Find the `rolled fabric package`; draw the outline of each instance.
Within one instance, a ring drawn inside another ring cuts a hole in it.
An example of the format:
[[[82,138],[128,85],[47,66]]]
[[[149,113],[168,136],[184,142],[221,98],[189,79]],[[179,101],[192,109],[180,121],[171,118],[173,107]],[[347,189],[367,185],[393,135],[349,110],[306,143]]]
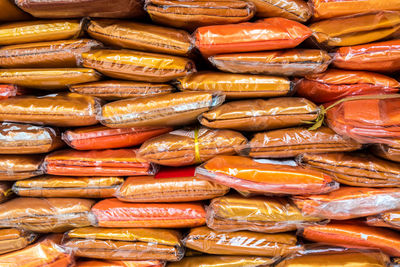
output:
[[[323,194],[338,189],[339,185],[329,176],[321,172],[305,169],[299,166],[287,165],[284,163],[267,161],[267,163],[261,163],[245,157],[233,156],[217,156],[200,166],[196,168],[196,177],[207,179],[230,187],[244,193],[266,194],[293,195],[303,195],[319,193]]]
[[[292,198],[294,202],[301,210],[305,214],[312,216],[318,216],[334,220],[344,220],[378,214],[387,211],[400,208],[400,202],[399,198],[400,194],[400,189],[396,188],[385,188],[379,189],[371,188],[347,187],[343,186],[338,190],[325,195],[294,196]]]
[[[43,174],[43,170],[41,170],[41,165],[43,161],[43,156],[37,155],[0,155],[0,180],[11,181],[24,179],[36,176]]]
[[[137,157],[137,149],[118,149],[79,151],[69,149],[65,150],[60,150],[47,155],[43,164],[43,168],[47,174],[66,176],[131,176],[152,175],[157,171],[156,166],[144,160]]]
[[[317,45],[325,47],[344,46],[350,46],[373,42],[390,36],[400,29],[400,12],[392,11],[382,11],[380,12],[365,14],[359,14],[347,17],[334,18],[315,23],[309,26],[313,33],[313,38],[317,44]]]
[[[352,151],[360,149],[361,145],[351,139],[342,137],[327,127],[322,127],[315,130],[309,130],[304,127],[297,127],[293,128],[290,128],[275,130],[267,132],[256,133],[249,143],[241,149],[240,154],[247,155],[254,158],[282,158],[295,157],[306,152],[314,153]]]
[[[11,188],[12,184],[9,182],[0,182],[0,203],[6,202],[7,201],[12,197],[14,196],[13,192]]]
[[[8,229],[1,229],[0,232],[0,254],[3,254],[22,249],[24,248],[33,242],[34,242],[37,237],[37,235],[31,232],[25,231],[18,229],[14,228],[10,228]]]
[[[353,70],[360,70],[382,72],[394,72],[400,70],[400,65],[399,61],[400,57],[400,40],[389,40],[391,41],[378,42],[362,45],[343,47],[339,48],[334,55],[332,65],[338,68]]]
[[[273,97],[290,95],[293,91],[294,85],[288,78],[276,76],[257,75],[237,74],[232,74],[220,72],[203,71],[193,73],[181,78],[177,79],[176,86],[182,91],[204,91],[221,92],[225,94],[226,98],[233,99],[267,97]]]
[[[64,144],[61,140],[59,130],[48,127],[38,126],[26,124],[2,122],[0,125],[0,154],[33,154],[46,153],[62,147]]]
[[[42,42],[72,39],[78,38],[82,32],[82,23],[78,20],[45,20],[39,21],[34,21],[15,22],[0,25],[0,45],[12,45],[28,43]]]
[[[68,251],[62,247],[60,244],[62,236],[61,234],[53,234],[45,236],[40,239],[35,243],[23,249],[2,255],[0,257],[0,265],[7,266],[12,266],[47,267],[67,267],[72,265],[74,261],[71,251]]]
[[[182,56],[188,56],[191,52],[192,47],[189,33],[183,30],[179,30],[172,28],[163,27],[149,24],[118,20],[91,20],[87,27],[87,31],[90,36],[108,45],[136,50]]]
[[[142,6],[139,0],[117,0],[112,2],[112,3],[107,0],[67,0],[62,2],[55,0],[46,0],[45,2],[32,0],[15,0],[17,6],[34,16],[38,18],[68,18],[91,17],[118,18],[137,18],[143,15]]]
[[[162,267],[166,266],[164,261],[154,260],[145,260],[131,261],[123,260],[119,261],[111,260],[82,260],[76,262],[76,267]]]
[[[307,27],[298,22],[282,18],[277,17],[260,20],[255,22],[248,22],[236,24],[221,25],[207,26],[198,28],[194,34],[196,48],[206,57],[217,54],[224,54],[240,52],[245,52],[294,48],[310,36],[312,33]]]
[[[69,146],[77,150],[91,150],[100,149],[119,148],[130,147],[142,144],[145,141],[151,138],[168,132],[173,130],[173,128],[165,127],[145,127],[123,128],[110,128],[103,126],[93,126],[84,128],[70,129],[63,133],[62,138]]]
[[[302,249],[302,245],[297,245],[296,235],[288,233],[272,234],[259,233],[247,231],[242,231],[227,233],[214,231],[206,227],[197,227],[190,230],[189,234],[185,237],[184,242],[186,247],[205,253],[210,254],[238,256],[252,256],[275,257],[284,256],[298,251]]]
[[[400,212],[399,210],[395,210],[393,211],[389,211],[382,213],[378,215],[372,216],[367,217],[366,222],[369,226],[384,227],[391,228],[396,230],[400,230]]]
[[[49,125],[54,126],[66,127],[87,126],[97,124],[96,114],[100,104],[98,99],[89,96],[85,96],[74,93],[58,93],[44,96],[23,96],[6,99],[0,101],[0,121],[6,121],[28,123]]]
[[[296,83],[295,90],[297,95],[307,98],[316,103],[326,103],[339,100],[345,97],[357,95],[392,94],[399,92],[400,83],[396,80],[390,77],[381,74],[363,71],[350,71],[334,69],[331,69],[323,73],[307,75]]]
[[[271,266],[275,262],[275,258],[263,257],[241,256],[221,256],[215,255],[213,256],[207,255],[203,256],[195,256],[189,257],[185,256],[181,261],[177,262],[169,263],[167,267],[189,267],[193,266],[210,267],[237,267],[246,266],[250,267],[261,266]]]
[[[207,209],[207,226],[215,231],[230,232],[241,231],[245,230],[258,232],[273,233],[292,231],[300,227],[321,223],[323,219],[317,216],[312,216],[302,215],[301,211],[289,200],[285,198],[261,197],[263,196],[247,198],[236,195],[229,195],[213,199]]]
[[[174,56],[128,50],[110,50],[101,49],[81,54],[82,65],[87,68],[93,68],[107,76],[118,79],[149,82],[166,82],[186,75],[196,71],[194,62],[186,58]]]
[[[309,121],[316,120],[320,111],[318,106],[304,98],[290,97],[282,97],[280,98],[274,98],[266,100],[262,99],[235,101],[227,103],[210,111],[203,113],[200,119],[200,123],[206,127],[222,129],[232,129],[242,131],[261,131],[302,125]]]
[[[238,73],[263,74],[268,75],[291,76],[304,76],[304,75],[324,72],[328,67],[331,62],[331,58],[328,53],[322,50],[312,49],[290,49],[288,50],[284,50],[260,52],[215,55],[208,58],[211,63],[218,69],[225,72]]]
[[[373,154],[382,158],[396,162],[400,162],[400,144],[396,145],[392,144],[391,145],[383,144],[374,144],[371,149],[371,151]]]
[[[297,160],[306,167],[312,169],[326,173],[333,177],[337,182],[351,186],[370,187],[400,187],[400,168],[399,164],[377,158],[370,154],[364,153],[339,153],[309,154],[303,154]]]
[[[16,45],[5,46],[0,48],[0,67],[5,68],[70,68],[77,67],[77,63],[78,55],[84,52],[87,52],[92,49],[102,47],[102,44],[94,40],[86,39],[80,39],[76,40],[66,40],[49,42],[31,43]]]
[[[181,236],[177,231],[164,229],[124,228],[107,228],[85,227],[75,229],[70,231],[65,234],[66,238],[64,241],[63,246],[73,250],[76,256],[82,257],[103,259],[110,260],[159,260],[178,261],[184,256],[184,248],[181,243]],[[120,265],[123,266],[132,266],[130,265]],[[134,266],[143,266],[141,265],[131,265]]]
[[[301,0],[283,0],[285,1],[277,0],[269,0],[265,1],[261,0],[250,0],[256,7],[256,17],[262,18],[271,17],[280,17],[297,21],[301,22],[305,22],[312,16],[312,12],[310,8],[305,1]]]
[[[167,25],[176,28],[182,28],[192,31],[201,26],[227,24],[243,22],[250,20],[255,15],[255,7],[253,3],[242,1],[218,0],[210,2],[205,0],[191,0],[187,1],[173,0],[146,0],[145,9],[153,21],[161,25]]]
[[[106,100],[119,100],[128,98],[132,98],[148,96],[153,96],[166,94],[174,92],[174,87],[169,84],[152,83],[142,82],[128,81],[112,80],[107,81],[102,81],[79,84],[71,85],[69,88],[71,92],[80,93],[78,94],[88,95]]]
[[[0,84],[0,100],[7,99],[7,98],[16,96],[21,94],[20,90],[19,90],[18,86],[9,84]]]
[[[202,127],[200,128],[185,128],[177,130],[171,132],[151,139],[143,143],[138,153],[140,157],[157,164],[169,166],[181,166],[197,164],[207,161],[217,155],[230,155],[235,154],[235,150],[242,145],[246,144],[247,140],[241,133],[228,130],[215,130]]]
[[[4,228],[11,227],[17,227],[21,229],[40,233],[63,232],[78,227],[90,226],[93,220],[89,212],[91,207],[94,203],[93,200],[74,198],[15,198],[7,202],[0,204],[0,209],[1,213],[0,218],[0,227]]]
[[[167,168],[163,167],[155,176],[132,177],[128,178],[115,195],[120,200],[126,202],[181,202],[205,200],[224,195],[229,191],[229,187],[211,182],[203,179],[199,179],[195,177],[195,167],[171,168]]]
[[[48,68],[44,69],[0,69],[0,83],[11,83],[18,86],[43,90],[56,91],[67,89],[69,85],[97,81],[101,79],[101,75],[92,69],[82,68]]]
[[[353,248],[368,248],[379,249],[386,254],[390,256],[400,256],[400,234],[395,231],[385,229],[366,226],[363,225],[358,222],[353,222],[340,222],[330,223],[326,225],[310,226],[302,230],[302,236],[310,241],[319,242],[332,245]]]
[[[199,115],[213,108],[222,104],[226,97],[220,93],[206,92],[180,92],[170,94],[132,99],[121,100],[109,103],[103,106],[100,118],[100,122],[107,127],[116,128],[141,127],[154,126],[152,127],[169,126],[176,126],[194,123]]]
[[[118,177],[65,177],[45,175],[40,177],[27,179],[14,183],[13,187],[13,191],[20,196],[33,197],[62,197],[93,198],[108,198],[113,196],[117,190],[123,183],[125,179]]]
[[[116,199],[105,199],[95,204],[91,211],[96,216],[97,226],[115,228],[120,227],[127,228],[187,228],[204,225],[206,218],[206,214],[203,206],[199,203],[194,202],[190,203],[130,203],[122,202]]]
[[[17,7],[15,5],[12,1],[6,0],[0,0],[0,21],[4,22],[5,21],[12,21],[29,20],[31,17],[26,13],[22,11]]]

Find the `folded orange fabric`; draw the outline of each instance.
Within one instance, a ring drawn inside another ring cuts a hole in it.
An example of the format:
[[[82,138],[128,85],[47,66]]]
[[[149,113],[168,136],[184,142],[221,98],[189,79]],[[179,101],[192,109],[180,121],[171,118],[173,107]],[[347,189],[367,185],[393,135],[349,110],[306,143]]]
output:
[[[348,187],[344,186],[339,189],[328,194],[322,195],[296,196],[292,198],[295,204],[301,209],[303,213],[316,216],[317,215],[328,219],[339,220],[344,220],[378,214],[386,211],[400,208],[400,188],[383,188],[379,189],[363,187]]]
[[[269,18],[250,23],[250,22],[235,24],[208,26],[198,28],[195,33],[195,42],[196,46],[205,57],[217,54],[271,50],[290,48],[294,48],[310,36],[312,33],[307,27],[297,22],[283,18],[275,17],[277,18]]]
[[[109,261],[103,260],[105,261],[97,260],[90,260],[82,261],[82,260],[76,262],[76,267],[164,267],[165,265],[166,264],[162,261],[154,260],[126,261],[128,260],[120,261]]]
[[[375,216],[371,216],[367,217],[366,222],[367,224],[371,226],[384,227],[392,228],[396,230],[400,230],[400,212],[399,210],[395,210],[393,211],[389,211]]]
[[[9,182],[5,181],[4,182],[0,182],[0,203],[2,203],[9,200],[10,198],[14,196],[11,186],[13,185]]]
[[[278,194],[297,195],[321,193],[327,193],[338,188],[340,185],[329,176],[323,173],[305,169],[299,166],[292,166],[280,164],[264,163],[260,163],[249,158],[236,156],[217,156],[207,162],[196,169],[196,177],[209,179],[218,183],[228,186],[237,190],[251,193],[266,194]]]
[[[41,169],[41,165],[43,161],[43,156],[39,155],[0,155],[0,180],[4,180],[9,181],[25,179],[43,174],[43,170]]]
[[[77,150],[91,150],[115,148],[119,148],[130,147],[142,144],[145,141],[151,138],[168,132],[173,130],[172,128],[164,127],[147,127],[125,128],[110,128],[103,126],[96,126],[92,127],[87,127],[68,130],[62,134],[62,138],[69,146]],[[0,137],[0,145],[1,143],[1,135]]]
[[[16,96],[18,93],[18,87],[16,85],[6,84],[0,84],[0,100],[9,98],[10,97]]]
[[[266,0],[268,1],[260,0],[250,0],[256,7],[256,17],[262,18],[273,17],[280,17],[297,21],[305,23],[312,15],[312,9],[307,5],[306,1],[300,0]]]
[[[245,267],[266,266],[271,266],[277,259],[270,257],[248,256],[240,256],[218,255],[206,255],[200,256],[197,255],[188,257],[187,254],[180,262],[173,262],[168,264],[168,267],[191,267],[195,266],[208,267],[240,267],[247,266]],[[199,254],[201,252],[196,252]]]
[[[385,144],[373,144],[370,151],[375,155],[385,159],[397,162],[400,162],[400,151],[399,140],[394,141],[398,144],[389,144],[391,145]]]
[[[122,202],[115,198],[103,200],[94,205],[91,211],[96,217],[98,226],[103,227],[110,227],[155,228],[186,228],[204,225],[206,218],[206,213],[202,204],[194,202],[190,203],[132,203]]]
[[[306,239],[317,242],[338,246],[353,248],[368,248],[379,249],[390,256],[400,257],[400,234],[394,231],[362,225],[362,222],[335,222],[325,225],[311,226],[304,229],[302,234]]]
[[[43,166],[47,174],[70,176],[132,176],[149,175],[154,174],[155,170],[154,165],[144,160],[138,158],[136,149],[95,150],[85,151],[78,151],[70,149],[53,152],[46,157]]]
[[[31,232],[25,231],[19,229],[13,228],[10,228],[6,229],[1,229],[0,232],[0,254],[3,254],[22,249],[24,248],[33,242],[34,242],[38,235]]]
[[[0,0],[0,21],[10,21],[27,20],[31,19],[31,16],[24,12],[19,9],[12,1],[6,0]]]

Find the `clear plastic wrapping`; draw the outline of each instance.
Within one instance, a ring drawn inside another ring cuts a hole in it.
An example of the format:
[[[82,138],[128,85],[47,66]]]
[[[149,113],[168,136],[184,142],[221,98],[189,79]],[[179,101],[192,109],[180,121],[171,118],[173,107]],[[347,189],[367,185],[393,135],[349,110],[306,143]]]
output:
[[[168,132],[173,130],[173,128],[165,127],[146,127],[124,128],[110,128],[103,126],[92,126],[94,127],[89,127],[73,129],[68,130],[63,133],[62,138],[69,146],[77,150],[107,149],[112,148],[117,148],[130,147],[142,144],[145,141],[151,138]]]
[[[28,178],[36,176],[43,174],[43,170],[41,169],[41,165],[43,161],[44,156],[36,155],[0,155],[0,180],[7,181],[19,180]]]
[[[37,236],[37,235],[31,232],[18,229],[14,228],[11,228],[7,229],[0,229],[0,254],[3,254],[22,249],[24,248],[36,240]]]
[[[127,202],[182,202],[204,200],[224,195],[229,191],[229,187],[211,182],[203,179],[199,179],[195,177],[195,167],[172,168],[164,167],[154,176],[134,177],[128,178],[124,184],[120,188],[116,194],[116,196],[119,200]]]
[[[9,200],[10,198],[14,196],[12,189],[11,190],[12,183],[8,182],[0,182],[0,203],[2,203]]]
[[[90,209],[94,202],[93,200],[74,198],[24,198],[15,198],[4,203],[0,204],[0,227],[4,228],[13,227],[17,227],[21,229],[41,233],[49,233],[56,232],[60,233],[78,227],[90,226],[93,222],[93,217],[90,213]]]
[[[267,266],[271,266],[275,262],[275,258],[263,257],[241,256],[231,256],[206,255],[202,256],[193,256],[189,257],[185,256],[181,261],[168,264],[168,267],[190,267],[194,266],[203,267],[244,267],[242,266],[250,267]]]
[[[122,100],[109,103],[103,106],[100,117],[100,122],[107,127],[116,128],[138,127],[151,126],[176,126],[194,123],[199,115],[213,108],[222,104],[226,97],[220,93],[204,92],[180,92],[164,95]]]
[[[398,210],[392,210],[394,211],[389,211],[373,216],[371,216],[367,217],[366,222],[369,226],[384,227],[391,228],[396,230],[400,230],[400,211]]]
[[[177,231],[164,229],[147,229],[139,228],[133,229],[125,228],[106,228],[86,227],[72,230],[66,233],[63,245],[64,246],[74,251],[76,256],[91,258],[96,258],[110,260],[159,260],[178,261],[184,256],[184,248],[181,243],[181,236]]]
[[[400,162],[400,144],[395,145],[379,144],[374,144],[371,148],[371,152],[375,155],[385,159],[390,160],[396,162]]]
[[[323,195],[295,196],[291,198],[304,214],[318,216],[334,220],[343,220],[374,215],[387,211],[396,209],[400,209],[400,188],[383,188],[379,189],[375,188],[359,187],[346,187],[344,186],[339,189],[328,194]]]
[[[157,168],[155,165],[137,157],[137,149],[94,150],[84,151],[78,151],[70,149],[53,152],[45,157],[42,167],[47,174],[66,176],[132,176],[151,175],[157,172]]]
[[[239,147],[246,144],[247,140],[241,133],[229,130],[217,130],[201,127],[199,128],[185,128],[177,130],[171,132],[151,139],[143,143],[138,153],[140,157],[157,164],[169,166],[181,166],[198,164],[210,159],[217,155],[230,155],[235,154],[235,150]]]
[[[283,97],[281,98],[274,98],[266,100],[262,99],[234,101],[227,103],[210,111],[203,113],[199,120],[202,125],[212,128],[227,129],[231,129],[243,131],[259,131],[297,126],[304,124],[308,121],[316,120],[320,111],[319,107],[305,98],[289,97]]]
[[[18,86],[9,84],[0,84],[0,100],[7,99],[7,98],[16,96],[19,94],[19,90]]]
[[[124,179],[120,177],[64,177],[47,175],[39,177],[27,179],[15,182],[12,188],[13,191],[20,196],[31,197],[66,197],[89,198],[108,198],[113,196],[117,190],[123,183]]]
[[[116,199],[107,199],[99,202],[94,205],[91,211],[95,215],[97,223],[95,226],[111,228],[121,227],[136,228],[187,228],[204,225],[206,218],[206,213],[202,204],[197,202],[181,203],[132,203],[122,202]]]
[[[123,260],[119,261],[111,260],[82,260],[76,262],[76,267],[162,267],[166,266],[164,261],[154,260],[141,260],[133,261]]]
[[[304,23],[312,16],[312,12],[311,8],[307,5],[306,1],[300,0],[269,0],[265,1],[261,0],[250,0],[256,7],[256,17],[262,18],[271,17],[281,17],[297,21]]]
[[[267,161],[266,163],[261,163],[245,157],[233,156],[217,156],[200,166],[196,168],[196,177],[207,179],[228,186],[241,192],[246,192],[258,194],[265,194],[270,195],[274,194],[285,195],[303,195],[319,193],[326,193],[338,189],[339,185],[329,176],[321,172],[305,169],[299,166],[285,165],[284,163]]]

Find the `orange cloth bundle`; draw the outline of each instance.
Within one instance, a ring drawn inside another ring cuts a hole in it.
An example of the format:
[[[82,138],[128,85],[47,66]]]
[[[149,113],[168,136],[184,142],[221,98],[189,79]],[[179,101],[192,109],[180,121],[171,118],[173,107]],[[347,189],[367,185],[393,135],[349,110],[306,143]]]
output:
[[[107,199],[101,201],[94,205],[91,211],[96,217],[98,227],[109,227],[113,228],[117,227],[140,228],[187,228],[204,225],[206,220],[206,213],[201,203],[130,203],[122,202],[117,199]]]
[[[312,226],[306,227],[301,234],[308,240],[332,245],[353,248],[369,248],[378,249],[390,256],[400,257],[400,234],[394,231],[385,229],[366,226],[359,222],[336,222],[325,225]]]
[[[385,144],[374,144],[371,149],[371,152],[375,155],[385,159],[397,162],[400,162],[400,149],[399,140],[394,141],[398,144],[389,144],[391,145]]]
[[[250,2],[254,3],[256,7],[256,17],[262,18],[271,17],[280,17],[297,21],[301,22],[305,22],[311,17],[312,13],[311,9],[304,0],[299,0],[251,0]]]
[[[137,149],[96,150],[84,151],[78,151],[69,149],[54,152],[46,156],[43,165],[44,170],[48,174],[67,176],[132,176],[149,175],[153,174],[156,170],[154,165],[145,160],[137,158]]]
[[[19,86],[8,84],[0,84],[0,100],[10,98],[8,97],[13,97],[18,95],[22,93],[18,91],[20,91],[18,87]]]
[[[37,238],[37,235],[33,233],[14,228],[9,228],[11,229],[1,229],[0,232],[0,254],[8,253],[14,251],[19,250],[24,248],[31,243]]]
[[[322,193],[326,193],[338,189],[339,185],[329,176],[321,172],[305,169],[299,166],[292,166],[280,164],[268,163],[260,163],[254,160],[245,157],[233,156],[217,156],[207,162],[196,169],[196,177],[208,179],[235,189],[241,192],[245,192],[263,194],[276,194],[299,195]]]
[[[43,156],[37,155],[0,155],[0,180],[4,180],[8,181],[25,179],[43,174],[43,170],[41,169],[41,165],[43,160]]]
[[[62,134],[62,138],[69,146],[77,150],[91,150],[115,148],[119,148],[130,147],[142,144],[145,141],[151,138],[168,132],[173,130],[172,128],[164,127],[147,127],[125,128],[110,128],[103,126],[92,126],[94,127],[89,127],[73,129],[68,130]]]
[[[76,267],[164,267],[165,265],[166,264],[162,261],[154,260],[148,260],[129,261],[125,260],[119,261],[114,261],[108,260],[110,261],[103,260],[105,261],[95,260],[90,260],[82,261],[82,260],[76,262]]]
[[[375,216],[371,216],[367,217],[366,222],[366,223],[371,226],[382,227],[394,228],[392,229],[400,230],[400,213],[399,209],[394,211],[389,211]]]
[[[355,46],[343,47],[337,50],[333,58],[333,65],[338,68],[353,70],[360,70],[382,72],[394,72],[400,70],[400,40],[392,40],[388,41]]]
[[[252,23],[248,22],[237,24],[207,26],[198,28],[194,34],[196,46],[205,57],[217,54],[271,50],[290,48],[294,48],[310,36],[312,33],[307,27],[297,22],[282,18],[277,17],[260,20]]]
[[[291,76],[303,76],[309,74],[325,72],[331,62],[331,58],[328,53],[322,50],[312,49],[290,49],[288,50],[284,50],[246,53],[226,54],[217,55],[209,57],[208,60],[218,69],[225,72],[238,73],[263,74],[268,75]]]
[[[1,22],[6,21],[10,21],[27,20],[31,18],[27,13],[25,13],[18,8],[12,1],[8,0],[0,0],[0,20]]]
[[[400,83],[396,80],[390,77],[381,74],[363,71],[350,71],[334,69],[331,69],[323,73],[306,75],[304,79],[299,80],[296,84],[295,88],[296,94],[311,100],[316,103],[325,103],[338,100],[348,96],[360,95],[387,94],[394,94],[399,92]]]
[[[189,257],[185,256],[181,261],[177,262],[169,263],[167,267],[191,267],[195,266],[208,267],[241,267],[245,266],[249,267],[262,266],[266,266],[264,267],[271,266],[275,262],[274,258],[265,257],[249,256],[223,256],[213,255],[215,256],[207,255],[202,256],[193,256]]]
[[[400,209],[400,188],[385,188],[379,189],[363,187],[341,187],[340,189],[325,195],[294,196],[292,199],[297,206],[301,209],[304,214],[318,216],[335,220],[344,220],[378,214],[387,211],[395,209]]]
[[[229,191],[229,187],[211,182],[207,180],[199,179],[195,177],[195,167],[173,168],[163,167],[155,176],[133,177],[128,178],[116,194],[116,196],[119,200],[127,202],[183,202],[205,200],[224,195]]]

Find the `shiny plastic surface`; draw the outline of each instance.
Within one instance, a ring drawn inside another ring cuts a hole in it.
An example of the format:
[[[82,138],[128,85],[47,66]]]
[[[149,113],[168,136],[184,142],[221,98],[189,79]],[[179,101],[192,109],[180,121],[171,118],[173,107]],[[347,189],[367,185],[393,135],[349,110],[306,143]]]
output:
[[[196,177],[203,178],[231,187],[241,192],[246,192],[260,194],[273,194],[300,195],[320,193],[326,193],[338,189],[339,185],[329,176],[321,172],[305,169],[299,166],[292,166],[281,164],[265,163],[261,163],[245,157],[233,156],[217,156],[200,166],[196,170]]]
[[[30,16],[22,11],[14,5],[12,1],[6,0],[0,0],[0,21],[4,22],[5,21],[11,21],[26,20],[31,18]]]
[[[177,130],[171,132],[151,139],[143,143],[138,153],[139,156],[151,162],[168,166],[181,166],[197,164],[210,159],[217,155],[230,155],[235,154],[235,150],[239,147],[247,143],[247,139],[242,134],[238,132],[227,130],[215,130],[203,127],[199,128],[185,128]]]
[[[104,125],[113,128],[143,127],[148,126],[177,126],[194,123],[199,115],[213,108],[222,104],[225,98],[224,96],[218,93],[206,92],[180,92],[164,95],[122,100],[109,103],[103,106],[101,111],[100,122]]]
[[[234,101],[225,104],[210,111],[203,113],[200,119],[200,123],[205,126],[212,128],[227,129],[231,129],[245,131],[259,131],[296,126],[301,125],[308,121],[312,121],[316,119],[320,111],[316,105],[308,100],[303,98],[289,97],[284,97],[280,98],[274,98],[266,100],[262,99]]]
[[[250,0],[256,7],[256,17],[262,18],[271,17],[281,17],[305,23],[311,16],[312,14],[311,8],[307,5],[306,1],[300,0],[266,0],[268,1],[260,0]]]
[[[396,162],[400,162],[400,146],[398,145],[397,145],[376,144],[372,146],[371,151],[373,154],[382,158]]]
[[[37,176],[43,174],[43,172],[40,167],[43,160],[43,156],[37,155],[0,155],[0,180],[4,180],[9,181],[25,179],[31,177]]]
[[[119,261],[107,260],[82,260],[76,262],[76,267],[163,267],[165,266],[165,262],[156,260],[145,260],[131,261],[123,260]]]
[[[0,232],[0,254],[3,254],[22,249],[24,248],[34,241],[37,237],[37,235],[33,233],[14,228],[11,228],[7,229],[1,229]]]
[[[168,264],[168,267],[190,267],[194,266],[201,267],[244,267],[242,266],[251,267],[256,267],[261,266],[265,267],[270,266],[276,261],[272,258],[264,257],[239,256],[211,256],[204,255],[206,256],[202,256],[184,257],[181,261]]]
[[[202,205],[199,203],[194,202],[190,203],[130,203],[122,202],[116,199],[107,199],[99,202],[93,206],[92,213],[96,216],[97,222],[97,226],[111,228],[119,227],[140,228],[187,228],[204,225],[206,218],[206,213]]]
[[[118,149],[79,151],[68,149],[66,150],[56,151],[46,156],[43,164],[43,168],[46,173],[49,174],[65,176],[132,176],[151,175],[156,172],[155,166],[143,159],[137,158],[137,149]]]
[[[396,230],[400,230],[400,211],[398,210],[393,210],[395,211],[390,211],[382,213],[378,215],[372,216],[367,217],[366,222],[369,226],[384,227],[391,228]]]

